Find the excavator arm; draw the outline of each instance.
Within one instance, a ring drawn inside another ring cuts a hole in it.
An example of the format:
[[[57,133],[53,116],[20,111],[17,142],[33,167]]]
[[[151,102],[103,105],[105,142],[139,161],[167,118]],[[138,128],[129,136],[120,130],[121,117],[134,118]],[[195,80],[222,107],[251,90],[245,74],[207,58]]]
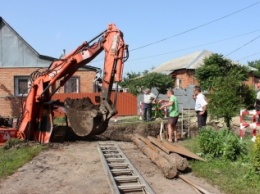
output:
[[[110,118],[117,113],[115,106],[116,102],[112,103],[110,99],[111,94],[110,92],[114,82],[120,82],[122,78],[123,63],[128,57],[128,49],[126,44],[124,43],[123,34],[114,24],[109,24],[108,28],[89,42],[85,42],[76,49],[61,59],[55,61],[50,65],[48,69],[38,70],[31,74],[31,84],[29,92],[25,101],[24,102],[21,115],[18,124],[18,137],[21,139],[29,139],[33,138],[36,141],[43,143],[49,143],[53,128],[52,117],[52,103],[51,98],[69,79],[79,68],[87,64],[103,51],[105,51],[105,56],[103,74],[101,93],[100,103],[97,107],[91,103],[87,103],[88,109],[86,110],[79,110],[71,106],[71,101],[65,101],[65,106],[70,124],[75,133],[80,136],[85,136],[99,134],[106,130]]]

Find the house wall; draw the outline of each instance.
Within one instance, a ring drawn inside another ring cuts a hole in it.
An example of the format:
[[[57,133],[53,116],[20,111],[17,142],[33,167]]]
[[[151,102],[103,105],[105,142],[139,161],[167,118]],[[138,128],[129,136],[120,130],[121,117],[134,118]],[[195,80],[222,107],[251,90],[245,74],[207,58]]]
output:
[[[253,73],[251,73],[253,72],[249,73],[248,78],[249,76],[249,80],[244,83],[246,84],[250,87],[256,89],[257,89],[257,85],[256,87],[257,83],[259,83],[260,82],[260,78],[254,77]]]
[[[0,116],[5,117],[11,117],[16,116],[17,118],[20,114],[21,106],[21,97],[14,96],[14,76],[28,76],[34,71],[39,68],[0,68]],[[80,76],[80,92],[92,92],[92,85],[94,78],[95,80],[96,73],[93,71],[80,71],[73,74],[76,76]],[[64,89],[63,87],[56,93],[64,93]]]
[[[80,87],[79,92],[82,93],[88,93],[93,91],[93,82],[96,76],[96,72],[94,71],[86,71],[86,70],[84,71],[80,70],[74,73],[73,77],[79,77]],[[64,93],[64,87],[63,87],[56,93]]]
[[[177,87],[177,83],[176,80],[178,79],[182,80],[181,88],[187,88],[191,85],[199,85],[199,84],[195,77],[195,71],[193,70],[188,70],[184,69],[182,70],[174,71],[172,74],[173,79],[175,80],[175,85],[173,86]],[[256,84],[260,82],[260,79],[253,76],[252,72],[251,71],[248,75],[248,80],[244,82],[246,83],[249,87],[256,88]]]
[[[194,70],[189,70],[183,69],[185,70],[178,70],[173,72],[172,75],[172,76],[175,81],[175,83],[174,87],[177,87],[178,86],[177,79],[181,80],[181,84],[180,87],[183,88],[187,88],[191,85],[198,85],[198,83],[195,77],[195,73]]]

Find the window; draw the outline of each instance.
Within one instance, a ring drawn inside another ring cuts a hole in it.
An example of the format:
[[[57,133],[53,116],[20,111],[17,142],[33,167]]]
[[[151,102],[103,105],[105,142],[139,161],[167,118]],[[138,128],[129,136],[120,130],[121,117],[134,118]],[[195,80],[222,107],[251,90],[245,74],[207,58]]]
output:
[[[30,83],[30,77],[28,76],[15,76],[14,79],[14,90],[15,96],[18,96],[27,95],[29,91]]]
[[[178,78],[176,80],[176,86],[177,88],[181,88],[182,86],[182,80]]]
[[[72,77],[65,83],[64,92],[67,93],[79,93],[79,77]]]

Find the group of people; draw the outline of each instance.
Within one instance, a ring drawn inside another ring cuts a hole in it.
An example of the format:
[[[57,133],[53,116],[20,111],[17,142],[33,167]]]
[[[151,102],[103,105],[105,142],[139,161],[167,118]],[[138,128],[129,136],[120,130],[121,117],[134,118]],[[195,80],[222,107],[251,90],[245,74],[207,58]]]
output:
[[[167,91],[167,95],[168,99],[164,99],[157,101],[157,103],[163,103],[163,105],[159,108],[162,109],[168,108],[168,121],[167,125],[168,137],[168,141],[171,142],[177,142],[177,130],[176,126],[178,121],[179,116],[179,112],[178,103],[176,96],[174,96],[174,94],[173,90],[169,89]],[[207,115],[207,106],[208,104],[206,98],[202,92],[201,88],[199,86],[195,86],[194,89],[193,99],[195,100],[195,110],[197,117],[198,130],[199,130],[204,126],[206,125]],[[156,97],[152,92],[151,94],[151,90],[147,88],[145,91],[144,95],[143,116],[143,120],[146,121],[151,121],[152,117],[152,104],[156,102],[156,98]],[[257,86],[258,90],[259,90],[257,94],[256,99],[254,106],[256,110],[256,111],[260,111],[260,83],[258,83]],[[260,117],[258,117],[258,122],[260,122]],[[172,140],[173,135],[174,136],[174,140]]]
[[[178,141],[177,136],[177,124],[179,116],[179,111],[178,102],[176,97],[172,89],[168,89],[167,92],[167,99],[162,99],[158,101],[157,102],[158,103],[163,103],[163,105],[159,108],[162,109],[167,108],[168,110],[168,121],[167,125],[168,137],[168,141],[171,142],[176,142]],[[207,115],[207,101],[204,95],[202,94],[201,89],[199,86],[195,86],[194,89],[194,93],[193,98],[195,101],[195,109],[197,117],[198,127],[198,129],[206,125]],[[143,121],[151,121],[152,117],[152,104],[156,102],[156,98],[156,97],[151,91],[148,87],[144,93],[143,114]],[[174,135],[174,141],[172,138]]]

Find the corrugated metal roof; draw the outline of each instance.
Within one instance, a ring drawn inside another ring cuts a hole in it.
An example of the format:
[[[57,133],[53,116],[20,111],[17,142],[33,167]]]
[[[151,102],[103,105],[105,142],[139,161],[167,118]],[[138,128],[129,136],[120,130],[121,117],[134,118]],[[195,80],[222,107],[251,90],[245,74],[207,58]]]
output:
[[[213,54],[212,52],[205,50],[201,50],[203,51],[198,51],[194,53],[180,57],[174,59],[164,63],[153,69],[151,72],[164,73],[168,74],[175,70],[182,69],[195,69],[199,67],[203,62],[204,58],[208,57],[212,54]]]

